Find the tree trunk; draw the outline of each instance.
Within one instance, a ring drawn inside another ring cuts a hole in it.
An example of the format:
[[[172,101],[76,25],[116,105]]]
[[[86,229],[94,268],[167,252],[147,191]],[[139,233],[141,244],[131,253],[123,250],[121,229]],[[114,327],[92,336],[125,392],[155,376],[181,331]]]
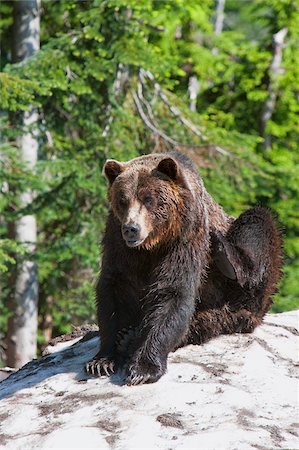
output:
[[[219,35],[222,33],[224,20],[224,16],[225,0],[217,0],[216,12],[214,29],[215,35]],[[212,54],[216,55],[218,54],[218,50],[215,46],[212,50]]]
[[[34,259],[37,237],[36,220],[33,215],[27,215],[20,218],[14,225],[16,240],[24,244],[26,248],[26,256],[18,263],[17,270],[14,280],[15,284],[11,300],[11,309],[12,315],[9,320],[7,342],[7,364],[12,367],[21,367],[36,356],[37,342],[37,319],[38,289],[37,268]],[[40,46],[40,0],[19,0],[14,2],[14,26],[12,56],[14,62],[24,61],[38,51]],[[29,106],[29,110],[23,113],[21,121],[25,132],[18,140],[20,151],[20,159],[26,164],[29,169],[33,170],[37,160],[38,148],[38,143],[35,125],[38,119],[37,111]],[[23,207],[33,202],[34,193],[28,190],[22,193],[20,200]]]
[[[218,0],[217,2],[216,13],[215,26],[214,30],[216,35],[222,34],[221,33],[223,29],[224,16],[225,0]]]
[[[189,78],[188,89],[190,101],[189,106],[190,110],[194,112],[196,111],[196,106],[198,94],[200,90],[200,83],[195,75],[194,75]]]
[[[53,297],[49,295],[46,299],[45,301],[46,305],[46,310],[43,317],[42,326],[41,326],[44,339],[44,345],[46,346],[52,338],[53,330],[53,317],[51,312],[51,308],[53,305]]]
[[[278,76],[281,72],[282,53],[284,46],[284,42],[288,29],[284,28],[273,35],[273,56],[272,61],[269,68],[269,76],[268,97],[264,104],[261,115],[260,124],[260,133],[264,140],[264,146],[267,151],[271,148],[271,135],[267,131],[267,126],[273,115],[275,108],[278,88],[277,84],[277,80]]]

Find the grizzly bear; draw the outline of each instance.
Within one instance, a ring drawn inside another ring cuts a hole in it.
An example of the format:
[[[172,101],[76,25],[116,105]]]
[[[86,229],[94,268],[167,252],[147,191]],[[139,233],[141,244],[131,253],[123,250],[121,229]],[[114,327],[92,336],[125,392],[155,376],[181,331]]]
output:
[[[100,338],[100,348],[93,360],[86,364],[87,373],[108,376],[122,367],[126,374],[126,384],[133,385],[156,382],[166,371],[168,353],[188,344],[200,344],[223,333],[248,333],[260,324],[271,303],[271,295],[275,292],[280,275],[281,257],[281,237],[271,213],[263,207],[253,207],[235,219],[226,214],[207,192],[194,164],[184,155],[177,152],[152,154],[136,158],[128,162],[106,161],[103,171],[109,183],[108,195],[111,206],[103,240],[102,268],[96,287],[97,310]]]

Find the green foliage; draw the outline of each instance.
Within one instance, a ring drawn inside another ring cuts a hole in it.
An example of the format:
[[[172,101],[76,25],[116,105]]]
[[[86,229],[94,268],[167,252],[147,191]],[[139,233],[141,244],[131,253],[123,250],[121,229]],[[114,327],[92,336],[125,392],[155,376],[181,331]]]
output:
[[[0,94],[2,102],[2,108],[12,111],[26,110],[28,108],[28,104],[35,104],[35,99],[34,95],[37,87],[37,83],[22,79],[15,75],[11,75],[6,73],[0,73]]]
[[[24,254],[25,251],[23,247],[18,244],[18,242],[16,242],[10,239],[1,239],[0,242],[0,273],[3,273],[8,271],[8,266],[15,263],[16,259],[11,255],[20,255]]]
[[[191,153],[200,164],[200,172],[209,191],[229,213],[236,215],[256,202],[270,206],[276,212],[285,236],[285,275],[273,311],[298,307],[299,247],[298,240],[299,216],[298,150],[298,90],[299,86],[298,13],[293,0],[243,0],[226,0],[224,31],[217,37],[213,30],[215,1],[185,2],[178,0],[119,0],[78,2],[74,0],[44,1],[41,22],[41,50],[24,63],[11,64],[9,47],[12,21],[12,3],[3,1],[0,5],[2,42],[0,86],[3,112],[1,116],[0,133],[3,144],[0,148],[2,196],[0,200],[0,270],[5,271],[1,284],[3,296],[0,300],[0,308],[4,311],[9,280],[8,273],[19,253],[20,246],[8,236],[8,225],[23,214],[34,213],[38,223],[38,242],[36,258],[39,269],[40,295],[40,324],[49,308],[55,321],[54,331],[58,334],[69,330],[72,324],[94,321],[93,290],[99,263],[99,245],[107,211],[106,186],[100,171],[107,157],[125,160],[142,153],[167,150],[172,146],[147,127],[137,110],[133,93],[140,88],[140,68],[151,71],[172,104],[178,108],[181,115],[193,122],[205,137],[201,138],[182,124],[159,95],[155,86],[149,79],[143,79],[143,110],[151,113],[157,127],[178,143],[177,148]],[[261,112],[269,93],[269,67],[272,57],[272,36],[282,27],[288,27],[282,70],[277,81],[277,97],[274,113],[266,129],[272,136],[272,150],[264,150],[260,122]],[[38,133],[40,146],[39,160],[33,172],[18,160],[17,140],[23,131],[21,126],[12,127],[12,115],[27,109],[33,104],[39,111]],[[196,76],[200,83],[196,113],[189,112],[188,83],[191,75]],[[32,204],[22,209],[17,198],[27,189],[33,189],[36,195]],[[226,156],[216,150],[217,146],[229,151],[233,156]]]

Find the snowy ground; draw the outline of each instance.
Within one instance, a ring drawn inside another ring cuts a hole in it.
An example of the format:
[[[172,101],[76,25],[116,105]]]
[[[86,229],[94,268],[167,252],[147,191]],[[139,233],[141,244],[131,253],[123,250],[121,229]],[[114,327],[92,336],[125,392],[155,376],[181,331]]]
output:
[[[80,338],[53,346],[50,354],[32,362],[0,383],[0,449],[113,449],[117,450],[150,449],[176,450],[199,449],[231,450],[264,449],[299,449],[298,428],[298,351],[298,311],[277,315],[267,315],[264,324],[251,335],[222,336],[202,346],[189,346],[176,352],[169,357],[168,373],[156,384],[131,387],[121,385],[121,377],[105,378],[90,378],[84,372],[84,364],[95,354],[99,339],[94,338],[81,342]]]

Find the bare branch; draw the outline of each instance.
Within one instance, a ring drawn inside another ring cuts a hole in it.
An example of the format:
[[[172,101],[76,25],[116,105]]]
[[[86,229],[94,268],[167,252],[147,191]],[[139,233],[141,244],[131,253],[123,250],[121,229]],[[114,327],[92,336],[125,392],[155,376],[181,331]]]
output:
[[[119,96],[123,89],[123,87],[128,77],[128,70],[127,66],[121,63],[120,63],[117,70],[115,80],[113,86],[113,94],[116,99]],[[110,102],[107,108],[108,117],[107,122],[104,129],[102,133],[102,138],[106,138],[108,134],[112,123],[113,121],[112,106]]]
[[[137,95],[135,91],[132,90],[132,96],[136,106],[139,114],[141,118],[149,129],[150,129],[155,133],[161,137],[167,142],[175,146],[181,145],[179,143],[171,138],[153,125],[147,116],[144,111]]]
[[[145,99],[143,95],[144,79],[142,75],[139,70],[138,78],[137,93],[139,100],[143,103],[146,108],[150,119],[154,126],[156,126],[158,129],[158,125],[156,124],[154,114],[151,107],[150,103]]]
[[[185,118],[177,107],[173,106],[159,84],[155,79],[153,75],[150,71],[145,71],[144,69],[140,69],[141,74],[152,82],[156,93],[158,94],[161,99],[168,107],[171,112],[183,125],[189,129],[196,135],[201,138],[202,142],[208,142],[208,139],[192,122]],[[226,150],[219,146],[214,146],[215,150],[224,155],[229,156],[234,156],[230,152]]]
[[[51,149],[54,145],[54,143],[52,135],[50,131],[48,130],[46,130],[45,133],[48,143],[49,147],[51,147]]]
[[[102,137],[105,138],[106,138],[110,129],[112,121],[113,121],[113,117],[111,113],[112,113],[112,108],[111,104],[109,104],[107,110],[108,108],[108,112],[109,116],[104,129],[102,133]]]
[[[207,139],[197,127],[191,122],[183,116],[182,115],[178,108],[172,105],[163,91],[161,87],[157,82],[151,72],[141,69],[141,73],[153,83],[156,91],[161,99],[168,107],[172,114],[177,118],[178,118],[181,123],[188,128],[195,134],[199,137],[204,141],[208,140]]]
[[[228,151],[217,145],[212,145],[216,151],[226,156],[233,156],[231,152]]]
[[[161,33],[165,32],[165,28],[160,26],[156,26],[146,22],[142,19],[140,19],[132,18],[131,20],[136,22],[149,28],[153,30]]]

